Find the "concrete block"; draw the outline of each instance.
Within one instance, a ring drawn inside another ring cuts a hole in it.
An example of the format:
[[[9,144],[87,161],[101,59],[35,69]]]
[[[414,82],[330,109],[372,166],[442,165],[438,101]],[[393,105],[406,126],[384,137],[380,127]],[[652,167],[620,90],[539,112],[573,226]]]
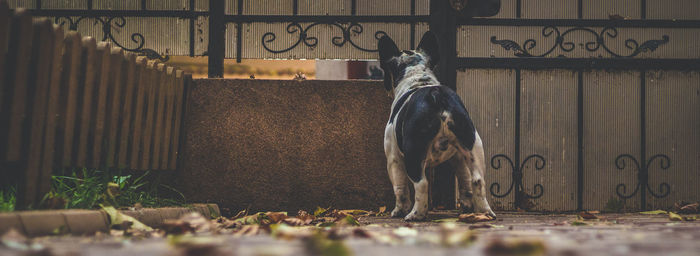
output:
[[[26,234],[24,227],[18,214],[16,213],[4,213],[0,214],[0,236],[11,229],[14,229],[21,233]]]
[[[65,218],[68,228],[71,234],[76,235],[86,235],[93,234],[98,231],[106,233],[109,232],[109,222],[105,213],[101,211],[79,210],[67,210],[61,212]]]
[[[26,212],[20,212],[19,216],[25,228],[26,234],[29,236],[39,236],[61,234],[68,231],[68,227],[64,215],[59,211],[30,211]]]

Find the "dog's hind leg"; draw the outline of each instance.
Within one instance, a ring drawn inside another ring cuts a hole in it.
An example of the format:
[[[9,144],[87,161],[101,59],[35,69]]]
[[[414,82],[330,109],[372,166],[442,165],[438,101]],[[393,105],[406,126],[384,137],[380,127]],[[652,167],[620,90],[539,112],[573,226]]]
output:
[[[460,205],[460,209],[462,213],[473,212],[474,208],[472,203],[473,199],[472,186],[472,179],[471,170],[468,168],[467,161],[472,161],[472,157],[470,153],[466,152],[461,152],[454,155],[450,160],[450,164],[455,170],[458,182],[459,190],[459,194],[458,198]]]
[[[467,161],[467,165],[471,172],[472,191],[473,195],[472,200],[475,213],[486,213],[494,217],[496,216],[490,207],[486,198],[486,193],[484,177],[485,175],[485,160],[483,144],[477,132],[474,146],[471,152],[474,161]]]
[[[427,217],[428,209],[428,182],[424,175],[418,182],[413,182],[414,189],[415,195],[415,200],[412,211],[403,219],[409,221],[414,221],[423,220]],[[425,170],[422,171],[425,173]]]
[[[396,202],[394,210],[391,213],[391,217],[403,217],[409,212],[411,208],[410,193],[408,185],[408,179],[406,173],[404,169],[404,165],[402,161],[395,161],[389,160],[387,164],[388,173],[392,184]]]

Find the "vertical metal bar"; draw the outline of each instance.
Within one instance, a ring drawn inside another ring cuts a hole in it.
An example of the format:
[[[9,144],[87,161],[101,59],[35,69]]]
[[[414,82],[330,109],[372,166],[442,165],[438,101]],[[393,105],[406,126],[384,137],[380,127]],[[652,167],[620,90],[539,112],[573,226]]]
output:
[[[583,105],[583,71],[579,69],[578,74],[578,81],[577,104],[577,135],[578,137],[577,150],[577,210],[579,211],[583,210],[583,187],[584,177],[583,172],[584,168],[583,155],[583,124],[584,120]]]
[[[357,6],[356,0],[351,0],[351,15],[354,15],[352,16],[356,15],[356,4]]]
[[[224,21],[225,7],[225,2],[220,0],[209,0],[209,12],[210,16],[209,23],[209,33],[208,56],[208,78],[223,78],[223,67],[225,51],[225,25]]]
[[[190,18],[189,23],[189,55],[190,57],[194,57],[195,41],[195,28],[194,30],[196,16],[192,18]],[[189,0],[189,9],[191,13],[193,13],[195,9],[195,0]]]
[[[516,18],[521,18],[522,16],[522,0],[516,0]]]
[[[646,19],[646,13],[647,9],[646,0],[641,0],[640,6],[641,4],[640,11],[640,18],[642,19]]]
[[[641,209],[646,211],[646,192],[648,181],[648,173],[646,155],[646,84],[645,77],[646,71],[641,69],[640,74],[640,129],[641,140],[640,147],[640,164],[641,166],[638,172],[640,188],[641,196]]]
[[[415,22],[411,22],[410,27],[410,49],[415,49],[416,45],[415,44],[415,28],[416,24]],[[415,16],[415,0],[411,0],[410,14],[411,16]]]
[[[293,0],[293,15],[297,15],[298,13],[298,0]]]
[[[583,13],[583,0],[578,0],[577,7],[577,15],[578,19],[582,19]]]
[[[522,179],[522,170],[520,170],[520,131],[521,89],[521,69],[516,69],[515,77],[516,81],[515,86],[516,91],[515,94],[515,125],[514,148],[514,159],[513,182],[515,186],[514,204],[516,208],[522,205],[521,199],[523,194]]]
[[[146,0],[141,0],[141,10],[145,10],[147,9],[147,5]]]
[[[88,10],[92,10],[93,8],[93,0],[88,0],[87,3],[87,8]]]
[[[42,1],[40,0],[35,0],[35,5],[37,10],[43,9],[42,8]]]
[[[237,39],[236,50],[236,59],[237,63],[241,63],[242,59],[242,23],[238,21],[237,25],[237,29],[236,34],[237,36],[236,41]],[[243,0],[238,0],[237,3],[237,15],[242,15],[243,13]]]

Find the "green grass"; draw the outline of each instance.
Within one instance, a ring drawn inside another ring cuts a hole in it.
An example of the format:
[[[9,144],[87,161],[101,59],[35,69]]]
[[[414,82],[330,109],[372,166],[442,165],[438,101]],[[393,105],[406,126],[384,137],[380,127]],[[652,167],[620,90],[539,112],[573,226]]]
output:
[[[102,205],[107,205],[117,207],[127,207],[139,203],[144,207],[183,206],[185,202],[183,195],[173,188],[159,182],[157,178],[153,181],[147,181],[148,171],[141,176],[123,175],[119,172],[113,172],[83,169],[78,171],[74,170],[68,175],[52,176],[52,190],[44,199],[44,206],[48,208],[83,209],[95,209]],[[166,195],[162,192],[167,192],[171,195],[177,195],[173,198]]]
[[[15,192],[15,188],[14,187],[10,187],[10,188],[2,190],[0,190],[0,212],[9,212],[14,211],[16,202]]]

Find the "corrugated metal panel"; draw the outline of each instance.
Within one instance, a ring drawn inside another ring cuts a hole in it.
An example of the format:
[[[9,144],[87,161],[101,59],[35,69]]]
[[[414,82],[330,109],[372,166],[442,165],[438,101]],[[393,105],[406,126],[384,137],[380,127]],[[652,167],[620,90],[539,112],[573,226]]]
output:
[[[627,209],[640,209],[639,194],[627,200],[619,198],[616,194],[616,187],[620,184],[626,184],[626,194],[631,193],[637,184],[637,169],[630,160],[625,161],[627,169],[621,170],[617,169],[615,161],[618,156],[624,154],[629,154],[638,160],[640,151],[640,108],[639,95],[640,81],[638,72],[616,72],[597,71],[593,72],[585,72],[583,77],[584,93],[583,97],[584,101],[584,132],[583,136],[584,178],[583,208],[588,209],[605,209],[606,203],[622,200]]]
[[[343,0],[300,0],[298,3],[298,13],[301,15],[351,15],[351,2]]]
[[[641,1],[634,2],[627,0],[585,0],[582,4],[582,14],[584,19],[608,19],[612,15],[619,15],[623,17],[634,19],[641,19]],[[577,8],[575,4],[571,8]]]
[[[251,23],[243,25],[243,53],[242,58],[301,59],[377,59],[377,53],[361,51],[352,46],[350,42],[345,42],[342,47],[337,46],[332,43],[334,37],[340,38],[335,42],[342,41],[343,33],[342,29],[335,25],[319,24],[308,30],[307,42],[312,43],[311,37],[318,39],[316,47],[310,47],[301,42],[291,50],[281,53],[273,53],[263,49],[263,35],[269,32],[274,34],[275,40],[264,43],[268,48],[278,51],[291,47],[299,41],[300,31],[288,32],[288,23]],[[377,40],[374,32],[384,31],[395,40],[400,49],[408,49],[410,45],[410,24],[362,23],[363,33],[350,33],[351,40],[357,45],[363,48],[373,50],[377,49]],[[227,57],[231,48],[236,46],[227,41]],[[311,23],[300,24],[303,29],[307,28]],[[266,40],[273,39],[273,35],[267,35]],[[349,25],[342,24],[344,28]]]
[[[664,72],[648,72],[646,78],[647,148],[647,160],[657,154],[666,154],[670,159],[670,168],[663,170],[658,159],[649,166],[649,185],[658,195],[660,183],[665,182],[671,185],[670,193],[667,197],[656,199],[648,194],[648,209],[664,209],[681,200],[690,201],[697,201],[700,196],[698,186],[700,179],[700,73],[695,72],[662,71]]]
[[[416,3],[415,10],[415,14],[418,15],[429,15],[430,13],[430,0],[416,0],[415,5]]]
[[[504,154],[512,157],[514,153],[514,148],[515,94],[515,72],[511,70],[481,69],[475,69],[457,72],[457,92],[462,99],[482,139],[484,145],[487,168],[485,177],[488,191],[492,183],[499,183],[501,187],[499,193],[504,193],[512,181],[512,171],[504,161],[500,169],[494,170],[490,164],[491,158],[497,154]],[[489,201],[494,210],[514,210],[514,192],[503,198],[494,197],[487,191]]]
[[[195,55],[202,55],[208,50],[209,28],[209,17],[198,17],[194,24],[195,24],[194,30],[195,34],[194,38],[195,40]],[[230,43],[229,41],[226,42]]]
[[[243,14],[250,15],[289,15],[293,14],[293,0],[243,0]]]
[[[522,1],[522,17],[530,19],[577,19],[577,0],[528,0],[526,1]]]
[[[357,15],[375,15],[379,16],[386,15],[410,15],[411,4],[410,0],[398,0],[388,1],[366,0],[357,0]]]
[[[34,1],[18,0],[7,0],[7,2],[10,8],[14,9],[17,8],[25,8],[32,9],[36,7]]]
[[[141,5],[139,0],[124,0],[120,1],[106,0],[93,0],[93,8],[96,9],[120,10],[136,10],[140,9]]]
[[[647,0],[647,19],[700,19],[700,1],[694,0],[676,0],[672,1],[664,0]]]
[[[42,9],[87,9],[87,0],[51,0],[47,1],[45,0],[43,1],[42,2]],[[24,0],[28,3],[29,1]]]
[[[518,0],[501,0],[501,6],[500,10],[498,14],[494,16],[488,18],[501,18],[508,19],[515,18],[517,17],[516,10],[516,4]]]
[[[188,10],[189,8],[189,0],[147,0],[146,3],[146,8],[149,10]]]
[[[209,9],[209,1],[207,0],[195,0],[195,10],[198,11],[208,11]]]
[[[237,43],[236,38],[237,32],[237,24],[233,23],[227,23],[226,26],[226,37],[225,58],[231,59],[236,58],[236,51]],[[208,39],[209,38],[205,39],[208,43]],[[245,29],[245,24],[243,26]]]
[[[238,11],[237,4],[238,0],[226,0],[225,5],[225,14],[233,15],[237,14],[237,9]]]
[[[132,49],[138,47],[141,42],[139,35],[143,36],[143,40],[144,44],[142,49],[152,49],[163,55],[189,55],[189,21],[176,18],[147,18],[127,17],[123,27],[120,27],[116,24],[122,22],[118,19],[112,20],[112,34],[117,43],[128,49]],[[102,40],[104,36],[102,29],[102,23],[92,18],[81,21],[78,25],[78,31],[84,36],[92,36],[98,40]],[[69,30],[67,21],[63,29]],[[72,18],[77,21],[77,16]],[[61,19],[59,22],[66,21]]]
[[[548,37],[543,36],[543,27],[515,27],[493,26],[459,26],[457,34],[457,51],[460,57],[514,57],[514,51],[504,49],[501,45],[490,42],[493,35],[496,40],[513,40],[523,48],[525,40],[532,39],[536,40],[536,46],[528,51],[534,55],[542,55],[556,45],[556,32],[546,30],[553,33]],[[661,45],[654,51],[641,52],[634,57],[641,58],[700,58],[700,44],[693,43],[700,37],[700,29],[634,28],[619,28],[617,37],[612,38],[606,32],[602,34],[605,44],[613,53],[624,56],[632,55],[635,51],[628,48],[625,44],[628,39],[633,39],[640,45],[649,40],[660,40],[667,35],[670,41]],[[569,33],[564,37],[564,43],[570,42],[574,43],[573,51],[567,52],[558,46],[546,57],[556,57],[560,55],[568,57],[613,57],[601,45],[596,51],[589,51],[584,44],[590,43],[595,44],[597,35],[602,33],[603,28],[591,28],[595,33],[580,30]],[[562,27],[557,29],[562,34],[572,27]]]
[[[523,169],[523,181],[525,192],[530,195],[535,195],[534,186],[539,183],[544,186],[542,197],[537,199],[530,199],[534,206],[531,210],[544,211],[564,211],[575,210],[577,206],[577,137],[577,81],[577,73],[573,71],[561,70],[529,71],[523,70],[521,74],[522,79],[521,88],[521,129],[520,136],[521,154],[520,158],[523,162],[528,156],[537,154],[545,158],[545,167],[541,170],[535,170],[535,159],[526,162]]]

